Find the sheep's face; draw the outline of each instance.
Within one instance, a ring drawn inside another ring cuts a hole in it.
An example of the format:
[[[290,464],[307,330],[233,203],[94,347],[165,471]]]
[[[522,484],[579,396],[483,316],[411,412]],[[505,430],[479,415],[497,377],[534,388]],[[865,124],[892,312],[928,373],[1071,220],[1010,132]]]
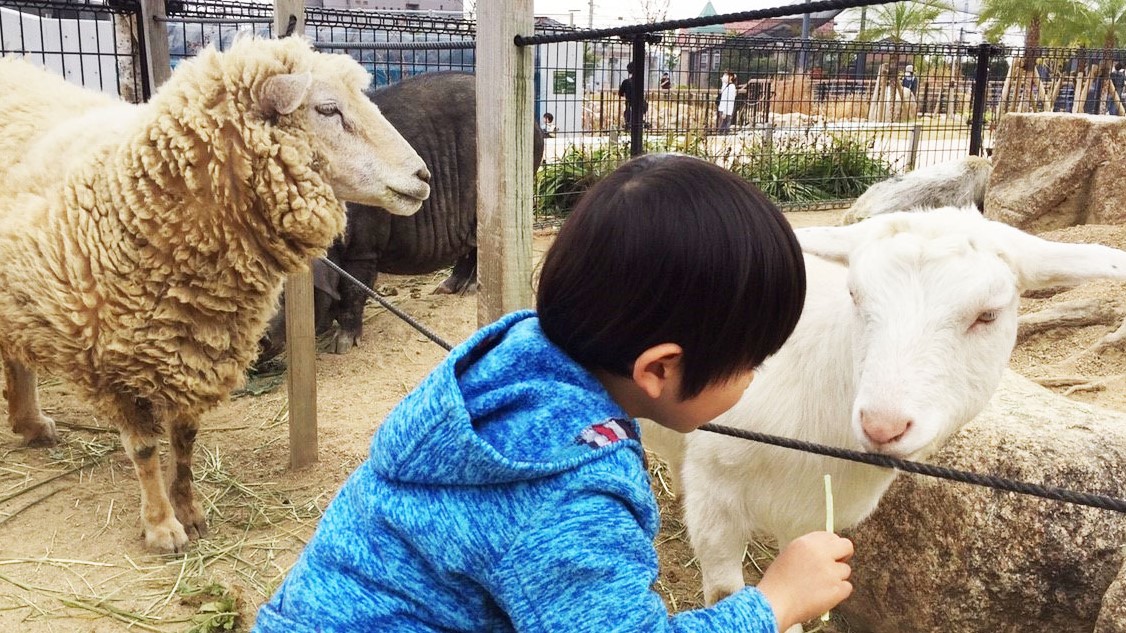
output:
[[[321,78],[322,74],[298,73],[272,77],[264,84],[262,99],[268,109],[282,115],[291,114],[302,119],[318,160],[311,167],[320,171],[339,199],[383,208],[396,215],[411,215],[417,211],[430,192],[428,182],[431,175],[420,157],[362,92],[363,86],[339,80]]]
[[[900,457],[919,457],[933,450],[980,412],[994,391],[1007,364],[1016,338],[1019,296],[1024,290],[1074,284],[1093,278],[1126,278],[1126,252],[1098,245],[1056,243],[1037,238],[1009,226],[984,219],[975,209],[950,209],[882,215],[851,226],[797,230],[804,251],[849,264],[848,284],[853,306],[856,398],[852,406],[852,428],[858,440],[869,449]]]

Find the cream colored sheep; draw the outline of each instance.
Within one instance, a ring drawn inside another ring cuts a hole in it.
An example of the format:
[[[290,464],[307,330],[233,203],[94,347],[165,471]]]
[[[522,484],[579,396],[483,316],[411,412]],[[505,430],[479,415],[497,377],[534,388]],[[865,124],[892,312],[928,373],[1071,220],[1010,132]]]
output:
[[[344,225],[344,200],[377,205],[404,216],[416,212],[429,193],[429,173],[418,156],[362,93],[371,78],[350,57],[317,53],[304,41],[244,39],[223,54],[210,49],[179,68],[147,105],[128,105],[78,88],[21,60],[0,59],[0,241],[0,345],[11,424],[31,445],[56,443],[55,424],[39,410],[35,373],[37,368],[74,382],[101,414],[118,428],[141,484],[141,514],[146,544],[157,551],[178,551],[207,527],[192,487],[192,449],[200,415],[227,397],[257,353],[257,342],[274,307],[284,277],[323,253]],[[158,441],[167,433],[172,443],[168,489],[159,470]]]

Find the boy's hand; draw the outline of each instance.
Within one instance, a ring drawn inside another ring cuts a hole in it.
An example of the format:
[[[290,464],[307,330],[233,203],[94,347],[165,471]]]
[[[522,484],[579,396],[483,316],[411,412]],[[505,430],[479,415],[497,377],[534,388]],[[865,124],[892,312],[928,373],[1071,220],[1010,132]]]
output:
[[[780,631],[786,631],[789,627],[815,618],[830,610],[850,595],[853,588],[849,580],[851,569],[847,562],[853,554],[853,544],[847,539],[824,531],[807,534],[793,541],[783,549],[766,571],[758,587],[774,610]]]

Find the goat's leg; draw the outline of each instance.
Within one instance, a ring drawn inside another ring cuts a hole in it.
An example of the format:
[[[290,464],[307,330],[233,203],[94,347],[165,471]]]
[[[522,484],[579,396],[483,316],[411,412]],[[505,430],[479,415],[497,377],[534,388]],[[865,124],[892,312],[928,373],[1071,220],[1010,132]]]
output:
[[[201,505],[194,495],[192,462],[194,445],[198,427],[198,420],[194,418],[178,417],[171,422],[170,435],[171,457],[169,464],[169,497],[177,518],[182,525],[190,540],[203,536],[207,533],[206,517]]]
[[[685,493],[683,497],[686,525],[691,543],[701,569],[705,603],[711,605],[726,597],[743,589],[745,585],[742,569],[742,561],[746,543],[744,532],[740,528],[744,522],[733,516],[728,500],[723,499],[722,485],[717,482],[711,482],[707,485],[690,486],[690,481],[699,477],[700,473],[693,471],[693,465],[690,461],[683,469]]]
[[[7,400],[9,420],[14,432],[21,435],[29,446],[53,446],[59,441],[54,421],[49,417],[43,415],[39,404],[35,371],[18,362],[5,360],[5,385],[4,394]]]
[[[117,422],[121,431],[122,444],[134,464],[141,490],[141,519],[146,546],[153,551],[168,553],[182,551],[189,539],[171,504],[162,477],[159,452],[160,428],[153,418],[151,407],[147,402],[138,402],[136,406],[127,406]]]

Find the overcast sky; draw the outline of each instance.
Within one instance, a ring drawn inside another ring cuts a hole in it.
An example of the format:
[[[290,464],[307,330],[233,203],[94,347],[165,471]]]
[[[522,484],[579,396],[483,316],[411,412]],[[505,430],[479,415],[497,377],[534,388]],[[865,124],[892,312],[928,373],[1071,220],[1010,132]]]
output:
[[[619,23],[623,25],[643,21],[644,14],[643,3],[653,6],[662,6],[665,0],[594,0],[594,18],[595,26],[610,26]],[[573,10],[575,26],[588,26],[590,0],[534,0],[535,15],[551,17],[565,24],[569,24]],[[711,0],[717,13],[727,13],[779,6],[793,3],[783,0]],[[665,19],[674,19],[689,18],[698,16],[708,0],[667,0],[668,11]]]
[[[645,22],[645,7],[664,7],[666,0],[593,0],[594,27],[621,26]],[[534,15],[550,17],[564,24],[573,24],[579,27],[589,26],[591,0],[534,0]],[[974,21],[980,0],[954,0],[953,4],[961,11],[939,18],[943,36],[948,28],[951,34],[949,41],[957,40],[959,27],[964,27],[964,41],[969,42],[981,41]],[[802,0],[712,0],[712,4],[717,13],[723,14],[797,4]],[[697,17],[709,0],[667,0],[666,20]],[[837,18],[837,30],[849,39],[855,35],[857,10],[845,12],[844,18]]]

